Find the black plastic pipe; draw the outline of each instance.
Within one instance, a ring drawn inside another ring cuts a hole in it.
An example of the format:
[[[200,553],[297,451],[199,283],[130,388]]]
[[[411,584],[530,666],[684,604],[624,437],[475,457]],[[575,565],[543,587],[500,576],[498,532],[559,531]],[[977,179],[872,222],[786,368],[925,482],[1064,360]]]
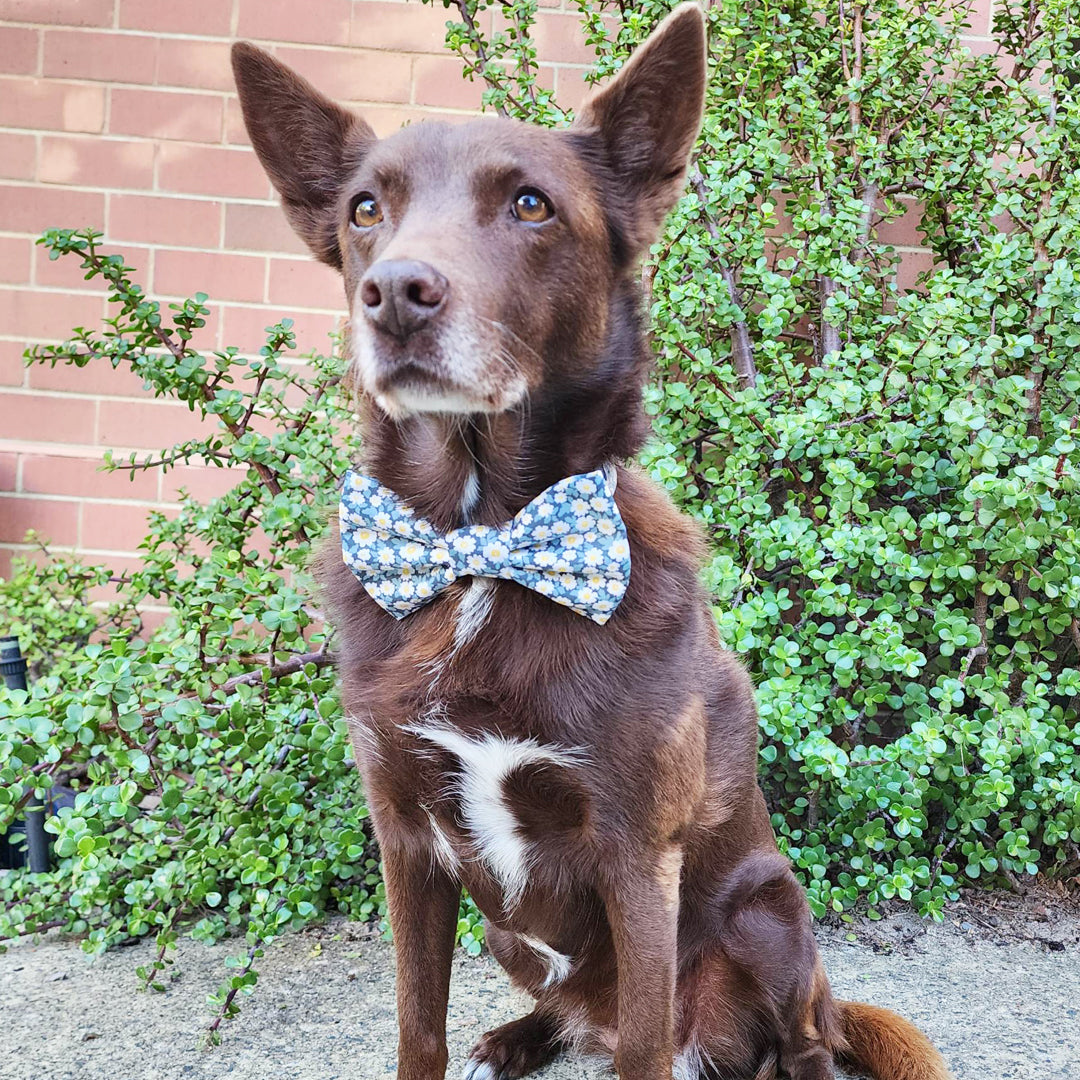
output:
[[[46,872],[50,869],[49,846],[44,828],[45,818],[45,807],[37,796],[32,796],[24,808],[25,832],[27,847],[27,862],[32,873]],[[27,690],[27,662],[22,655],[18,638],[13,636],[0,637],[0,674],[8,689]]]

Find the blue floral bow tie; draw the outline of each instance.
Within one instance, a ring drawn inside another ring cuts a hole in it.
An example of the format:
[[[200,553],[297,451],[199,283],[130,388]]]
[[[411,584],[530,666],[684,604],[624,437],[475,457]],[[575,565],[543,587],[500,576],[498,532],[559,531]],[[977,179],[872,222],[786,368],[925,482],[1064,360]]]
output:
[[[614,499],[615,469],[609,468],[569,477],[549,487],[502,527],[468,525],[443,533],[415,513],[397,495],[372,478],[352,471],[346,474],[339,511],[343,559],[373,599],[396,618],[402,618],[426,604],[459,577],[473,576],[511,579],[602,625],[607,621],[625,593],[630,575],[630,553],[625,525]]]

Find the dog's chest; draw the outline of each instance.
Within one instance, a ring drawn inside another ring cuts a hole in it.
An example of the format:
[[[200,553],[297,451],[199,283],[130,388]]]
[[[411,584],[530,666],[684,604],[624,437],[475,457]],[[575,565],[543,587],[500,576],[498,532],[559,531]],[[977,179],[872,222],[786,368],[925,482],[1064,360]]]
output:
[[[549,968],[552,980],[564,976],[569,961],[545,942],[560,942],[562,919],[553,917],[574,874],[570,868],[583,866],[592,801],[590,794],[592,763],[589,750],[552,731],[542,732],[529,717],[515,715],[499,704],[500,694],[487,675],[473,687],[469,674],[478,652],[490,647],[500,623],[491,616],[502,582],[475,577],[457,600],[447,646],[432,660],[417,663],[414,672],[426,704],[404,716],[387,713],[353,720],[353,737],[369,789],[376,824],[406,827],[429,849],[431,861],[464,886],[492,924],[511,932]],[[380,808],[390,812],[380,824]]]

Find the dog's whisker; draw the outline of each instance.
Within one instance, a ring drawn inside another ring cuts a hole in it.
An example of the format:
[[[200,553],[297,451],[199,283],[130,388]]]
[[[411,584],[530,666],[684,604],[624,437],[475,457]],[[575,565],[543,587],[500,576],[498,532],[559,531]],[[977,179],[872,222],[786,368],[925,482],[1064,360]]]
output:
[[[537,361],[541,364],[543,363],[543,357],[540,352],[504,323],[478,314],[476,317],[487,323],[509,338],[524,349]]]

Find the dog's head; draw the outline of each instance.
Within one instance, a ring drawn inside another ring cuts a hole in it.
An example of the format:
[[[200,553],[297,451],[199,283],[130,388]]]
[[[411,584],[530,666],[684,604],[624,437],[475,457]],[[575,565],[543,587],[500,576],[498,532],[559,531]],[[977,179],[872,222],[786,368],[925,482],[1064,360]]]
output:
[[[380,140],[362,119],[332,102],[271,56],[246,42],[234,46],[233,63],[243,113],[255,150],[279,193],[290,222],[318,258],[342,271],[350,311],[353,360],[360,385],[392,419],[422,412],[465,414],[504,412],[547,390],[564,395],[613,373],[600,371],[613,303],[637,257],[653,242],[684,184],[687,159],[701,123],[705,82],[705,27],[700,8],[686,3],[672,13],[610,83],[589,99],[571,129],[549,130],[509,120],[483,119],[456,126],[425,121]]]

